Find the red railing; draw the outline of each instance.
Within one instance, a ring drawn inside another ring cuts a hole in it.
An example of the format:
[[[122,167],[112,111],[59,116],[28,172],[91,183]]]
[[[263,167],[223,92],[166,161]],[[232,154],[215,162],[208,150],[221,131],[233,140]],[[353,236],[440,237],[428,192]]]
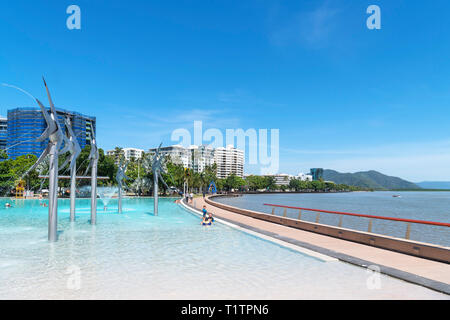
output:
[[[406,239],[410,239],[410,225],[411,223],[437,226],[450,227],[450,223],[437,222],[431,221],[418,220],[379,216],[360,214],[344,212],[324,210],[298,207],[279,205],[273,204],[264,204],[264,205],[273,207],[272,214],[276,214],[274,213],[275,208],[285,208],[283,216],[286,217],[287,215],[287,209],[294,209],[299,210],[298,220],[301,220],[301,211],[309,211],[317,213],[316,219],[316,223],[319,223],[320,213],[324,213],[335,214],[340,215],[339,227],[342,227],[342,216],[352,216],[365,218],[369,218],[368,232],[372,232],[372,219],[387,220],[407,223],[407,229],[405,237]]]

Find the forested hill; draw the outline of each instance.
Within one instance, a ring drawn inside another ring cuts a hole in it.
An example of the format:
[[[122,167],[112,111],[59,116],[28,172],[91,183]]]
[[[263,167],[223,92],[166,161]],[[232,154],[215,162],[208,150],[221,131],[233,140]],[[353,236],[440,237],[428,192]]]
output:
[[[373,170],[369,171],[352,173],[341,173],[330,169],[326,169],[323,173],[323,179],[327,181],[332,181],[338,184],[343,184],[361,187],[365,188],[382,189],[384,190],[389,189],[420,189],[419,186],[411,182],[402,179],[397,177],[389,176],[383,174],[379,172]]]

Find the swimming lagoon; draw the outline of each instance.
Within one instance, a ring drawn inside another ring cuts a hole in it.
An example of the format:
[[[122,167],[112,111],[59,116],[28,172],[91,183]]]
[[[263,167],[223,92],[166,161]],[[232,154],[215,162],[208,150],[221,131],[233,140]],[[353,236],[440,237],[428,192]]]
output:
[[[117,199],[111,199],[105,212],[101,200],[98,206],[97,223],[94,227],[90,223],[90,199],[77,199],[77,215],[74,224],[69,221],[69,200],[60,199],[58,203],[58,226],[59,240],[54,243],[47,242],[47,220],[48,208],[41,207],[38,200],[0,200],[0,299],[449,299],[446,295],[384,275],[375,274],[368,270],[338,261],[326,262],[245,233],[219,223],[207,227],[201,226],[199,217],[176,204],[173,199],[160,199],[160,211],[158,217],[153,214],[153,198],[126,198],[123,203],[123,214],[117,214]],[[3,208],[6,201],[13,203],[13,208]]]

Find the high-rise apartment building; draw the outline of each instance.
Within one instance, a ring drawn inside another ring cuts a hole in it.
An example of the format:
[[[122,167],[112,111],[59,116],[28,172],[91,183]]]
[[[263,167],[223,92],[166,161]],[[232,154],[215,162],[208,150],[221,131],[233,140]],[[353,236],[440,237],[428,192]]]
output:
[[[0,116],[0,150],[5,150],[7,146],[7,118],[3,117]]]
[[[13,159],[19,156],[29,154],[40,155],[47,145],[48,141],[38,142],[34,141],[42,134],[46,127],[46,123],[40,109],[34,108],[17,108],[8,111],[7,124],[7,140],[8,156]],[[73,131],[77,138],[81,148],[90,144],[91,138],[91,123],[95,131],[96,125],[96,118],[88,116],[75,112],[60,109],[56,109],[59,122],[62,128],[66,128],[64,122],[66,117],[70,118]]]
[[[117,150],[110,150],[105,153],[108,154],[106,155],[115,157],[115,163],[118,164],[120,159],[119,158],[120,154],[124,157],[125,160],[128,161],[141,159],[144,153],[144,150],[135,148],[122,148],[119,155],[116,151]]]
[[[161,147],[160,150],[160,154],[164,156],[170,157],[171,161],[176,164],[181,165],[185,168],[190,168],[192,167],[191,162],[192,162],[192,158],[190,150],[180,145],[171,145],[173,146]],[[154,155],[157,149],[155,148],[149,150],[149,155]]]
[[[211,147],[203,145],[201,146],[195,146],[193,145],[188,148],[190,152],[191,158],[191,169],[195,172],[202,172],[204,171],[206,166],[211,166],[215,163],[214,158],[214,149]]]
[[[222,147],[216,148],[214,151],[214,159],[217,166],[217,178],[227,178],[229,175],[234,174],[237,176],[242,177],[244,176],[244,155],[243,150],[236,149],[232,145],[228,145],[226,148]]]
[[[310,174],[315,182],[323,178],[323,168],[311,168],[310,170]]]
[[[196,146],[192,145],[186,148],[180,145],[172,145],[174,146],[163,147],[159,150],[162,155],[169,156],[174,163],[179,164],[196,172],[203,172],[206,166],[212,166],[215,162],[217,165],[217,178],[225,178],[232,174],[243,177],[244,159],[243,151],[230,146],[226,148],[219,148],[213,149],[212,147],[203,145],[201,146]],[[153,154],[157,149],[150,149],[148,153]]]

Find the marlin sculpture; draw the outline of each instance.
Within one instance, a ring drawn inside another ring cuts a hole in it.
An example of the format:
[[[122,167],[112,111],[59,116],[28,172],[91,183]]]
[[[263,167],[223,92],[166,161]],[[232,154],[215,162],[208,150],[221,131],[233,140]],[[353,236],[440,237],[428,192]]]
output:
[[[28,175],[33,170],[42,163],[47,156],[49,156],[49,204],[48,239],[53,242],[57,240],[57,202],[58,196],[57,192],[58,184],[58,155],[68,151],[68,140],[65,136],[58,121],[58,117],[48,88],[44,78],[43,79],[46,90],[50,106],[50,111],[49,113],[39,99],[32,97],[35,99],[41,110],[47,126],[43,133],[34,141],[39,142],[45,141],[47,138],[49,141],[47,146],[39,157],[35,164],[25,172],[24,176]],[[60,149],[64,142],[64,147],[61,151]]]

